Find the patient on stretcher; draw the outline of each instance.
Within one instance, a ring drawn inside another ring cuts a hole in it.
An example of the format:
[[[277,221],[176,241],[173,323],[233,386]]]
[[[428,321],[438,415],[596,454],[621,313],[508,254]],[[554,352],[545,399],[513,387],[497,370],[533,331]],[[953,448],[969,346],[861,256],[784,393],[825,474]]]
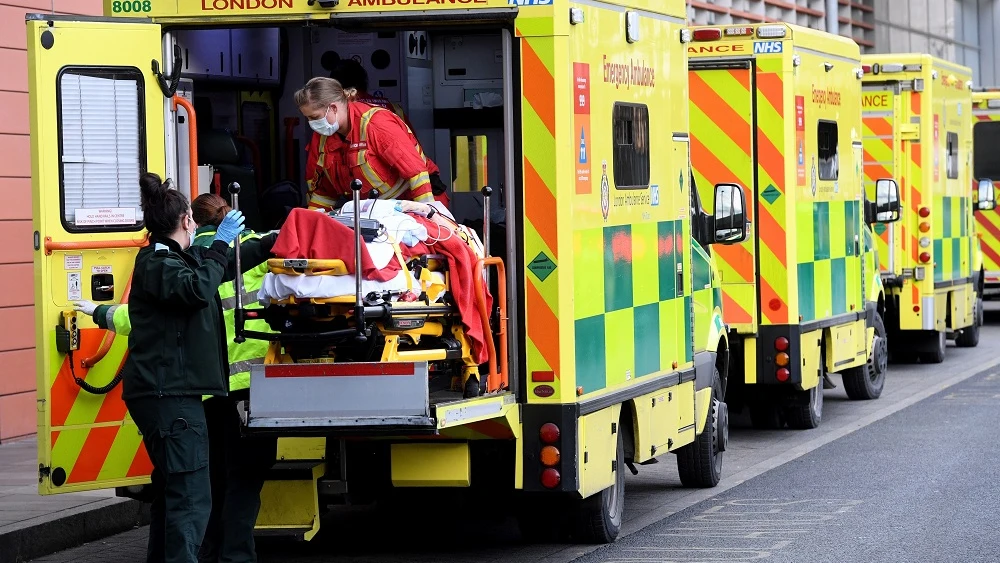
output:
[[[443,209],[408,201],[374,200],[361,201],[359,216],[367,222],[362,227],[361,265],[355,264],[354,205],[348,202],[335,217],[321,211],[293,209],[284,224],[272,250],[277,258],[269,261],[270,269],[258,294],[259,302],[266,307],[295,307],[305,304],[354,306],[356,290],[355,270],[360,267],[362,275],[362,295],[367,305],[377,302],[399,307],[449,305],[456,312],[471,349],[471,359],[480,365],[487,361],[486,334],[479,317],[474,276],[483,274],[476,270],[477,261],[484,257],[483,247],[476,232],[453,222]],[[492,297],[485,290],[486,310],[492,310]]]

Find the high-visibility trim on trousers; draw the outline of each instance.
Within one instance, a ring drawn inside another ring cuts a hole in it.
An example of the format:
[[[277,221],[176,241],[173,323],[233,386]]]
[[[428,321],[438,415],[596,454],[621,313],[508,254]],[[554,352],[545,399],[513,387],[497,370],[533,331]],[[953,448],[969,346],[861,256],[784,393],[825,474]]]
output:
[[[237,304],[236,295],[228,297],[221,300],[223,310],[226,311],[231,310],[236,308]],[[259,290],[255,290],[243,293],[243,301],[244,305],[257,301]]]

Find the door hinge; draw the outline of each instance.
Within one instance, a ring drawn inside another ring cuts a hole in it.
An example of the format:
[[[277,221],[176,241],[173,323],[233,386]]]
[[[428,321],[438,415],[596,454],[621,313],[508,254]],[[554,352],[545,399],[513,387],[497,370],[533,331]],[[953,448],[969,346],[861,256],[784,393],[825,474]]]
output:
[[[39,464],[39,477],[38,482],[40,483],[44,482],[44,479],[50,476],[51,472],[51,468],[42,464]]]
[[[613,435],[617,433],[618,429],[618,427],[617,423],[613,422],[611,425],[611,432]]]
[[[672,448],[673,444],[673,440],[672,439],[668,439],[668,441],[667,445],[668,449]]]
[[[918,124],[901,124],[899,127],[899,131],[900,139],[906,141],[919,141],[920,138],[919,133],[919,128]]]

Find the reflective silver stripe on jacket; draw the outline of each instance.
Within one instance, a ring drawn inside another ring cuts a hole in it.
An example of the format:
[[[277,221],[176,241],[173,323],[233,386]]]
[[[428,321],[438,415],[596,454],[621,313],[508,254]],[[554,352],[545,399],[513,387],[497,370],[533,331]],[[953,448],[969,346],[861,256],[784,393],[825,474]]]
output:
[[[237,305],[236,295],[223,299],[222,300],[222,307],[224,311],[235,309]],[[248,292],[244,292],[243,296],[244,296],[243,304],[246,305],[257,301],[259,289]]]
[[[230,364],[230,374],[237,374],[250,371],[252,365],[264,364],[264,357],[260,357],[234,362]]]
[[[108,330],[112,332],[116,332],[116,328],[114,322],[114,314],[118,307],[118,305],[113,305],[108,308],[106,312],[105,319],[106,325]]]

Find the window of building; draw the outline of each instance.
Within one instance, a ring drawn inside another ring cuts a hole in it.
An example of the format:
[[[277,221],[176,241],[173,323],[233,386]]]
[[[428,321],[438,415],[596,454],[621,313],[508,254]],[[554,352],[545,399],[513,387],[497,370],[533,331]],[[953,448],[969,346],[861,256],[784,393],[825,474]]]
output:
[[[648,106],[640,104],[615,103],[613,113],[613,168],[614,182],[617,189],[641,189],[648,188],[650,175],[649,131],[649,121]]]
[[[946,154],[947,158],[946,163],[946,173],[948,179],[957,179],[958,177],[959,162],[958,157],[958,134],[950,132],[946,134]]]
[[[817,128],[818,148],[818,179],[826,181],[834,181],[838,179],[839,175],[838,134],[838,128],[836,122],[819,120]]]
[[[66,68],[59,75],[57,89],[60,176],[63,219],[66,228],[73,231],[114,230],[139,230],[142,226],[142,213],[140,203],[139,177],[145,169],[143,79],[141,72],[133,68]]]

